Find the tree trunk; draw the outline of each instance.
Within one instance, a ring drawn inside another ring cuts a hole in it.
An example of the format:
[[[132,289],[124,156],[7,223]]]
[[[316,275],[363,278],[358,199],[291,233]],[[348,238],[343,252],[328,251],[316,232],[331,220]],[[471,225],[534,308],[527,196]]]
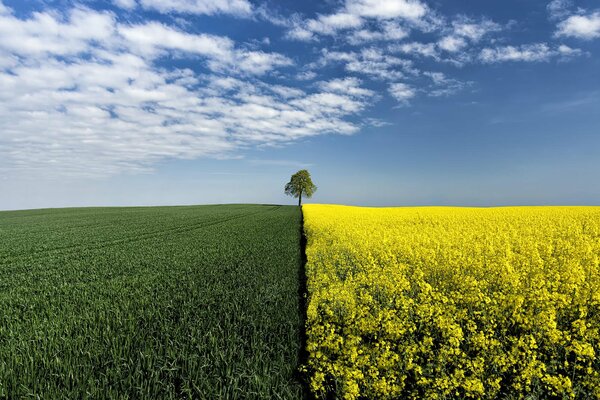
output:
[[[302,193],[300,193],[299,196],[299,201],[298,205],[300,208],[301,205]]]

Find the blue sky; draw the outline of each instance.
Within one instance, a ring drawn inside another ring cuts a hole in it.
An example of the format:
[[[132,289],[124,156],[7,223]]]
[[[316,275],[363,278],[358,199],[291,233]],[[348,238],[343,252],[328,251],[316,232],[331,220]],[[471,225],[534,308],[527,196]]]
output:
[[[233,0],[0,0],[0,209],[101,205],[193,204],[234,202],[295,203],[283,195],[283,186],[295,170],[308,167],[319,189],[311,201],[365,205],[427,205],[600,204],[600,5],[595,1],[504,1],[348,0],[312,2]]]

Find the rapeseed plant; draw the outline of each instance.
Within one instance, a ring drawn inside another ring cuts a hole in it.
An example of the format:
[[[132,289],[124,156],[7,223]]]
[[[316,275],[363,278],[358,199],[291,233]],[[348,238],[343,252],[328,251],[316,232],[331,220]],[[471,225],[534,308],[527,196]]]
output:
[[[600,207],[412,208],[367,208],[321,205],[303,206],[307,247],[307,348],[311,390],[320,397],[332,392],[347,400],[361,398],[377,399],[522,398],[600,398],[600,267]]]

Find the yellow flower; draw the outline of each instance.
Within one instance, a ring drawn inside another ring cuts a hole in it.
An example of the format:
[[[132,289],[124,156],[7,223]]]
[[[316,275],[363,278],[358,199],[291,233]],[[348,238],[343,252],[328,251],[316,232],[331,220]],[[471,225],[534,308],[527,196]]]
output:
[[[537,397],[600,398],[600,259],[600,207],[525,207],[479,208],[424,207],[410,208],[365,208],[323,205],[303,206],[306,235],[308,240],[306,269],[308,293],[307,329],[309,357],[307,369],[311,375],[311,388],[318,397],[335,390],[338,397],[346,399],[447,398],[494,398],[508,391],[518,398],[535,391]]]

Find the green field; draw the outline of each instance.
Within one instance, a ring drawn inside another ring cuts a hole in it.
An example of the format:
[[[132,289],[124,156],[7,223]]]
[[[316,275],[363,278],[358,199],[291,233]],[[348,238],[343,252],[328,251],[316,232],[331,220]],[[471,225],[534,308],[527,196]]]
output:
[[[208,398],[302,398],[303,389],[296,376],[299,362],[302,318],[299,293],[301,270],[301,213],[298,207],[247,205],[219,205],[215,206],[62,209],[0,212],[0,398]]]

